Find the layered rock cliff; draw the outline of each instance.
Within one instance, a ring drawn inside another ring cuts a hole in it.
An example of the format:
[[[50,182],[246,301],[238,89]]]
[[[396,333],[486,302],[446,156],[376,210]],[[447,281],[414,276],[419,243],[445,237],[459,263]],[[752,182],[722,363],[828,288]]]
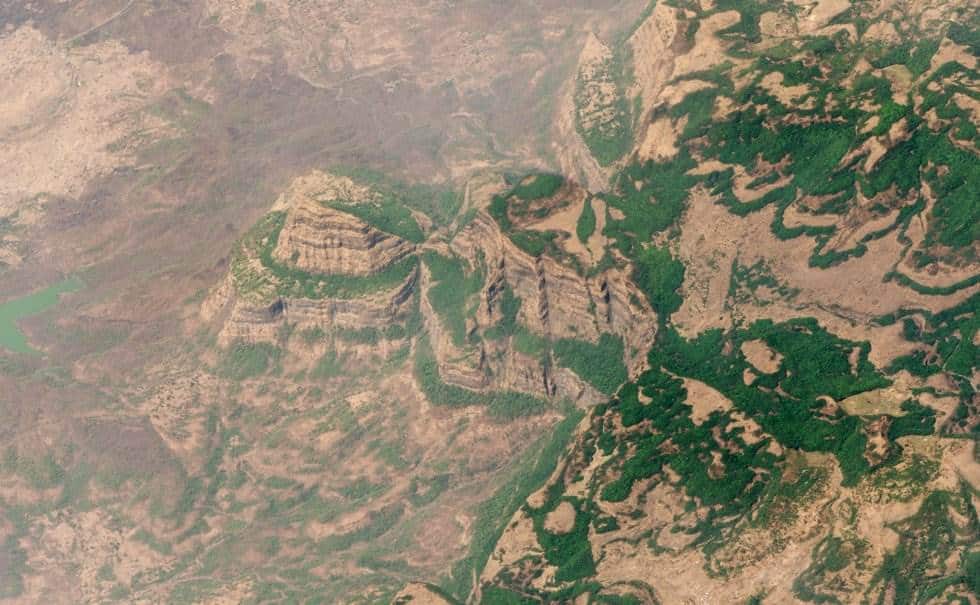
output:
[[[323,201],[304,196],[289,212],[273,255],[279,261],[312,273],[364,276],[376,273],[403,259],[414,252],[414,245],[402,239],[372,227],[348,213],[328,207]]]
[[[327,202],[337,199],[368,200],[371,191],[346,179],[318,172],[298,180],[277,201],[272,212],[240,241],[233,257],[231,271],[202,305],[201,314],[204,321],[219,324],[218,343],[222,348],[234,343],[278,342],[283,326],[298,330],[347,331],[375,330],[405,321],[412,312],[418,277],[413,244],[387,233],[348,213],[328,207]]]
[[[486,284],[475,319],[478,326],[490,327],[500,319],[498,297],[505,283],[522,302],[518,320],[530,330],[544,337],[556,339],[568,338],[595,342],[603,332],[623,337],[630,367],[637,365],[656,334],[656,316],[634,284],[627,277],[623,269],[613,267],[589,275],[547,255],[535,257],[523,251],[506,235],[489,215],[482,211],[451,242],[451,249],[474,264],[481,257],[488,268]]]
[[[597,388],[580,365],[576,372],[564,366],[552,348],[559,342],[567,348],[595,347],[605,333],[618,339],[623,376],[642,370],[644,354],[656,334],[656,317],[622,267],[588,268],[558,247],[535,255],[519,246],[487,210],[492,197],[508,190],[502,179],[469,200],[465,224],[434,231],[425,223],[430,236],[420,245],[388,232],[348,211],[350,204],[375,204],[379,194],[349,179],[318,173],[297,180],[277,201],[272,210],[237,246],[228,275],[202,305],[201,318],[217,327],[217,344],[224,349],[236,343],[270,343],[308,359],[301,342],[290,342],[291,333],[343,334],[362,348],[377,347],[383,359],[397,349],[391,339],[406,342],[423,333],[432,350],[441,383],[479,393],[517,392],[548,400],[569,400],[585,406],[605,400],[611,387]],[[577,215],[589,194],[570,182],[556,187],[549,198],[527,200],[511,228],[541,230],[546,226],[559,245],[573,235],[563,228],[566,215]],[[454,269],[451,277],[433,278],[428,264],[432,254]],[[387,227],[391,217],[366,214]],[[590,259],[591,252],[580,246],[581,258]]]
[[[606,268],[585,267],[575,251],[588,258],[587,249],[568,251],[563,246],[573,235],[562,228],[565,221],[554,219],[582,208],[583,191],[570,182],[554,189],[549,199],[513,200],[523,215],[507,218],[508,233],[487,209],[493,199],[509,193],[502,181],[469,201],[474,205],[469,221],[446,243],[428,245],[442,255],[461,259],[469,275],[480,275],[480,285],[467,300],[466,339],[451,338],[437,313],[426,302],[422,306],[443,380],[465,388],[483,390],[516,390],[549,399],[574,401],[583,406],[598,403],[607,397],[588,377],[563,366],[553,347],[559,342],[568,347],[586,349],[596,346],[603,334],[619,338],[623,345],[622,361],[630,373],[639,371],[644,365],[643,353],[650,347],[656,332],[656,316],[636,287],[627,279],[624,269],[612,265]],[[512,237],[521,232],[543,232],[545,225],[555,247],[534,255],[515,243]],[[429,278],[425,272],[423,291],[430,291]]]
[[[261,342],[277,343],[282,326],[289,325],[299,330],[317,329],[327,332],[338,329],[352,330],[375,329],[405,320],[412,311],[413,294],[417,284],[417,275],[414,271],[411,275],[394,289],[361,298],[351,299],[324,298],[320,299],[290,298],[278,298],[269,304],[257,304],[239,295],[235,288],[234,280],[230,275],[202,305],[202,319],[220,323],[218,345],[224,348],[236,342],[256,343]]]

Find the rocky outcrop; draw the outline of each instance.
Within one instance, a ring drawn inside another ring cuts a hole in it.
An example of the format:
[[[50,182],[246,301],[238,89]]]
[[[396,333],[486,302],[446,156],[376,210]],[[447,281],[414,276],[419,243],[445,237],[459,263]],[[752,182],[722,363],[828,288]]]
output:
[[[640,24],[628,41],[633,58],[634,82],[631,95],[640,95],[642,112],[648,112],[657,102],[663,88],[669,80],[674,67],[674,57],[684,50],[677,48],[678,35],[681,31],[680,10],[664,3],[657,3],[650,15]]]
[[[357,299],[279,299],[268,305],[257,305],[252,301],[236,296],[231,276],[202,304],[202,318],[209,322],[220,321],[221,327],[218,336],[218,346],[225,347],[235,342],[276,342],[281,327],[288,324],[300,330],[318,328],[326,332],[338,329],[356,330],[383,327],[403,320],[412,312],[413,298],[417,282],[416,271],[395,289]]]
[[[652,342],[656,331],[656,317],[638,289],[629,281],[622,269],[611,268],[593,275],[582,275],[573,268],[547,256],[532,257],[513,244],[489,215],[482,212],[451,242],[451,249],[474,264],[479,256],[490,270],[476,316],[477,325],[488,328],[499,320],[498,298],[505,282],[521,300],[522,304],[518,320],[534,333],[555,339],[572,338],[596,342],[602,333],[612,333],[623,337],[631,368],[639,365]],[[631,351],[639,351],[634,359]]]
[[[641,294],[620,269],[613,268],[588,276],[549,256],[532,257],[512,243],[489,215],[480,210],[474,219],[456,234],[447,246],[441,243],[428,245],[443,255],[456,255],[466,260],[471,268],[482,267],[484,280],[476,301],[475,312],[467,321],[467,333],[483,333],[485,337],[472,339],[465,346],[456,345],[423,294],[421,306],[442,381],[453,385],[479,391],[519,391],[547,399],[574,401],[583,407],[608,399],[572,371],[558,366],[545,350],[539,355],[530,355],[517,351],[509,338],[488,337],[490,331],[502,320],[504,291],[508,288],[521,302],[516,321],[529,331],[544,339],[556,340],[565,338],[597,342],[603,333],[612,333],[623,338],[630,373],[641,370],[656,332],[656,318]],[[421,271],[421,291],[428,292],[428,271]]]
[[[489,331],[502,321],[504,292],[509,289],[521,302],[516,320],[522,328],[548,341],[572,339],[596,343],[605,332],[622,337],[630,371],[639,370],[656,331],[656,316],[622,269],[612,268],[590,275],[550,255],[532,256],[515,245],[484,210],[477,209],[475,217],[451,238],[431,238],[424,249],[465,260],[469,271],[480,271],[484,281],[475,295],[466,301],[466,341],[460,342],[430,305],[428,294],[432,280],[424,263],[399,283],[378,279],[387,285],[360,295],[333,295],[323,281],[341,275],[367,284],[388,267],[415,254],[416,245],[367,225],[364,221],[329,206],[330,200],[356,203],[370,199],[370,190],[356,190],[357,185],[320,174],[297,180],[274,205],[276,223],[267,219],[240,243],[229,275],[202,304],[201,317],[218,328],[217,344],[223,348],[237,342],[283,344],[288,333],[316,329],[326,334],[368,330],[375,336],[357,346],[378,347],[378,356],[404,345],[405,334],[390,342],[380,335],[392,324],[402,324],[419,312],[436,359],[441,380],[452,385],[482,392],[518,391],[546,399],[570,400],[585,406],[607,398],[572,371],[559,367],[543,345],[540,354],[517,351],[510,337],[489,336]],[[297,357],[314,358],[312,353],[304,355],[298,342]],[[290,269],[304,272],[294,276]]]
[[[571,370],[557,366],[549,360],[546,364],[542,359],[527,355],[508,347],[504,347],[499,358],[491,364],[495,382],[505,386],[509,390],[532,393],[544,398],[572,401],[582,406],[590,406],[609,399],[586,382]],[[491,360],[495,357],[487,355]]]
[[[327,206],[317,199],[303,197],[289,211],[273,255],[279,261],[312,273],[325,274],[339,274],[363,276],[376,273],[411,254],[414,250],[414,245],[402,239],[374,228],[350,214]]]
[[[495,376],[500,383],[508,385],[511,390],[541,394],[546,397],[561,396],[572,396],[573,392],[563,392],[559,395],[548,367],[541,363],[540,359],[518,352],[511,348],[503,347],[498,363],[494,364],[497,370]]]
[[[406,259],[415,252],[415,245],[371,226],[351,214],[329,207],[331,202],[370,203],[376,195],[371,189],[347,178],[315,171],[309,175],[296,179],[274,204],[272,212],[285,214],[275,247],[271,252],[272,267],[262,247],[270,246],[274,231],[246,235],[237,248],[230,272],[202,305],[201,316],[206,322],[219,325],[217,343],[223,348],[235,342],[279,342],[284,325],[299,330],[317,329],[327,333],[337,330],[380,330],[404,320],[415,311],[415,295],[419,271],[413,270],[401,281],[380,280],[384,285],[363,287],[368,292],[359,296],[332,294],[328,288],[289,288],[289,276],[283,277],[282,266],[306,272],[304,279],[316,281],[317,276],[342,276],[357,280],[369,280],[393,264]]]

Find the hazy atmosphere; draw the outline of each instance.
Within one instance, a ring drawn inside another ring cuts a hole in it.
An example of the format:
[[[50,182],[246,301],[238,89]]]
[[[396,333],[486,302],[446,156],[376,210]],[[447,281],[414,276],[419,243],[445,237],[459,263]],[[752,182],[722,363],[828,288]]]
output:
[[[980,6],[968,0],[34,0],[0,0],[0,603],[579,605],[979,604],[980,595]]]

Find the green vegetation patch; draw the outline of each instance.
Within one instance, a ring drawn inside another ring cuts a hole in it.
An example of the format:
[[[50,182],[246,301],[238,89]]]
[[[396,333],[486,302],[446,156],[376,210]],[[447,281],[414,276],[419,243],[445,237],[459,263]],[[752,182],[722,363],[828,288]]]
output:
[[[657,162],[633,163],[623,168],[614,179],[614,193],[603,194],[602,198],[610,208],[616,209],[624,215],[619,220],[608,215],[604,235],[613,240],[620,251],[630,259],[642,254],[642,249],[653,236],[675,225],[685,208],[689,190],[699,179],[686,174],[697,165],[687,152],[682,150],[675,160],[668,162]]]
[[[445,383],[440,376],[437,362],[427,337],[423,337],[416,345],[415,364],[415,375],[421,389],[429,401],[434,404],[456,407],[478,405],[486,406],[490,415],[501,420],[509,420],[519,417],[538,414],[548,408],[546,402],[529,394],[512,391],[499,391],[484,393]]]
[[[556,231],[547,231],[525,230],[510,233],[510,238],[518,248],[530,255],[536,257],[541,256],[547,253],[552,257],[560,259],[565,256],[558,246],[555,240],[560,236]]]
[[[355,216],[373,227],[417,244],[424,241],[425,235],[407,206],[402,204],[400,200],[389,198],[382,198],[381,200],[361,202],[330,202],[329,206]]]
[[[320,380],[327,380],[344,376],[346,375],[346,359],[334,349],[328,349],[317,361],[310,373],[312,378]]]
[[[596,227],[596,215],[593,207],[591,198],[587,198],[584,203],[582,211],[576,223],[576,234],[580,242],[586,245],[595,231]]]
[[[483,273],[478,270],[467,273],[464,261],[456,257],[448,257],[429,252],[425,254],[424,261],[435,284],[428,291],[428,299],[433,309],[439,316],[450,335],[455,346],[462,347],[467,342],[466,317],[470,316],[472,309],[468,308],[469,301],[480,289],[483,283]]]
[[[429,217],[436,226],[445,226],[454,220],[462,203],[462,194],[443,187],[420,183],[409,184],[393,178],[380,172],[361,166],[356,167],[344,166],[331,168],[332,172],[370,186],[378,196],[382,207],[402,207],[415,210]]]
[[[549,340],[530,331],[522,325],[518,325],[516,329],[511,343],[515,350],[526,355],[533,357],[543,358],[548,355],[551,345]]]
[[[968,553],[964,556],[963,563],[963,578],[966,585],[974,596],[980,597],[980,551]]]
[[[757,42],[761,40],[760,19],[762,14],[768,11],[780,9],[780,3],[772,0],[720,0],[716,5],[717,9],[722,11],[735,10],[739,12],[740,18],[736,24],[719,32],[721,36],[733,38],[741,42]]]
[[[583,469],[599,451],[606,457],[594,472],[587,498],[626,502],[641,484],[647,489],[669,478],[698,509],[698,523],[689,530],[717,573],[735,572],[710,556],[745,526],[772,529],[774,543],[782,539],[777,530],[831,484],[829,468],[808,465],[797,451],[830,453],[841,467],[844,486],[869,486],[889,499],[909,501],[924,496],[939,464],[916,454],[903,456],[897,440],[906,435],[932,435],[936,430],[936,412],[911,398],[889,419],[885,460],[872,464],[868,459],[868,424],[881,418],[852,416],[831,403],[891,385],[887,375],[904,369],[922,379],[941,372],[952,380],[961,402],[951,421],[952,430],[975,433],[976,390],[970,379],[976,368],[979,294],[940,313],[908,308],[878,322],[901,322],[908,340],[922,345],[881,372],[869,361],[870,343],[840,338],[809,317],[776,323],[765,320],[684,338],[670,324],[670,315],[680,307],[685,267],[660,241],[673,237],[691,192],[701,186],[738,217],[770,207],[772,232],[778,239],[811,238],[810,266],[825,269],[866,253],[869,242],[891,233],[908,245],[906,233],[912,218],[920,214],[927,224],[924,246],[909,253],[919,270],[941,259],[964,266],[975,261],[980,232],[980,176],[974,147],[980,146],[977,129],[953,96],[980,97],[972,87],[980,74],[954,61],[930,72],[941,38],[921,35],[911,41],[867,43],[861,35],[868,25],[857,5],[839,16],[835,23],[854,22],[859,35],[807,36],[762,49],[760,19],[767,11],[796,11],[773,0],[718,0],[716,10],[737,10],[739,21],[719,34],[734,42],[729,51],[750,66],[736,74],[729,63],[692,77],[713,84],[652,115],[685,122],[675,159],[665,162],[632,160],[611,178],[612,188],[601,196],[610,210],[603,232],[632,265],[632,277],[661,319],[656,342],[649,354],[650,369],[615,390],[609,342],[589,346],[571,339],[552,343],[517,326],[511,335],[515,350],[553,357],[614,397],[593,410],[588,431],[567,458]],[[963,591],[980,589],[980,554],[966,552],[959,567],[947,568],[957,549],[975,550],[980,525],[969,495],[933,492],[915,516],[892,525],[901,537],[899,547],[888,554],[864,596],[869,603],[967,602]],[[595,570],[588,541],[591,500],[568,496],[561,480],[549,489],[544,507],[528,507],[543,552],[522,559],[522,572],[536,573],[543,561],[558,567],[559,578],[582,590]],[[587,145],[603,166],[617,161],[629,145],[631,122],[621,83],[629,78],[612,60],[586,82],[580,72],[576,95],[576,122]],[[826,536],[813,550],[812,563],[793,583],[797,598],[814,603],[839,603],[849,569],[865,565],[867,544],[845,533]],[[800,292],[778,281],[763,262],[747,266],[733,262],[729,301],[763,306],[777,300],[794,301]],[[839,224],[852,214],[858,197],[870,199],[874,217],[896,216],[846,249],[830,248]],[[487,591],[503,602],[571,602],[529,587],[526,576],[511,578],[505,570]],[[519,235],[514,201],[501,195],[489,209],[502,228],[527,251],[550,253],[545,235]],[[684,378],[701,381],[731,400],[733,410],[715,410],[695,424]],[[756,338],[781,356],[780,368],[745,385],[744,373],[751,368],[740,345]],[[897,76],[912,74],[914,104],[897,101],[890,80],[870,73],[847,79],[861,58]],[[576,507],[576,523],[570,533],[558,535],[543,528],[543,518],[560,503]],[[946,287],[929,287],[896,272],[883,276],[926,295],[943,296],[975,285],[980,275]],[[760,83],[775,72],[785,86],[807,85],[807,91],[786,105]],[[889,149],[866,171],[868,139],[884,136],[901,124],[908,135],[888,139]],[[949,27],[947,37],[976,50],[975,14]],[[790,454],[776,456],[767,438],[745,440],[743,425],[732,414],[753,420]],[[582,243],[595,231],[594,210],[586,203],[575,232]],[[722,95],[733,109],[717,120],[714,112]],[[736,196],[736,182],[746,177],[752,197]],[[706,175],[693,172],[712,160],[724,166]],[[582,108],[602,107],[602,119],[590,121]],[[924,189],[930,189],[936,201],[927,216]],[[820,219],[793,224],[790,212]],[[673,5],[706,15],[696,6],[682,2]],[[599,103],[596,88],[611,81]]]
[[[499,311],[500,319],[498,323],[485,331],[484,335],[487,339],[496,340],[514,335],[520,328],[517,317],[522,305],[521,299],[515,295],[512,288],[505,282],[493,302]]]
[[[539,601],[530,597],[526,597],[520,594],[495,585],[491,585],[482,589],[481,594],[481,602],[486,605],[537,605]]]
[[[823,394],[838,400],[858,392],[880,388],[890,383],[867,360],[869,345],[837,338],[808,318],[776,324],[766,320],[725,333],[714,329],[692,340],[682,339],[668,324],[658,334],[658,339],[650,353],[650,369],[621,387],[609,405],[596,406],[583,451],[588,458],[600,449],[611,458],[597,475],[596,495],[605,501],[625,502],[640,481],[653,478],[655,483],[664,480],[664,468],[669,466],[687,496],[707,507],[706,514],[691,531],[708,554],[723,545],[742,518],[769,528],[792,521],[799,506],[827,480],[825,470],[803,466],[791,470],[780,465],[781,458],[769,451],[769,439],[745,440],[744,429],[732,415],[737,412],[751,418],[785,448],[834,453],[840,462],[846,484],[852,485],[872,470],[865,458],[864,420],[824,408]],[[742,377],[748,363],[740,351],[742,342],[759,338],[784,358],[779,370],[746,386]],[[695,424],[691,417],[694,403],[679,376],[700,380],[732,400],[734,410],[713,412]],[[924,434],[932,432],[933,417],[910,405],[896,434]]]
[[[576,581],[594,575],[596,570],[589,538],[589,533],[592,517],[587,503],[577,498],[560,498],[564,485],[561,481],[548,488],[548,500],[539,508],[525,506],[525,510],[532,520],[538,542],[544,551],[546,560],[558,568],[554,578],[558,582]],[[573,525],[567,532],[555,533],[545,528],[546,517],[555,511],[563,502],[571,506],[575,512]]]
[[[14,533],[5,537],[0,547],[0,597],[5,599],[14,598],[22,595],[24,587],[23,576],[28,570],[27,563],[27,552],[20,546],[18,534]]]
[[[510,195],[515,196],[521,200],[530,201],[551,197],[557,193],[565,181],[564,177],[558,174],[550,173],[536,173],[525,177],[511,190]]]
[[[606,333],[602,335],[597,343],[573,339],[562,339],[555,342],[553,346],[554,355],[559,364],[570,369],[605,395],[611,395],[628,378],[624,360],[624,347],[621,337]]]
[[[634,262],[633,280],[645,295],[662,322],[680,307],[683,301],[677,290],[682,286],[685,270],[683,264],[674,258],[666,248],[659,248],[651,247],[641,252]]]
[[[864,557],[868,546],[865,542],[854,539],[845,539],[832,535],[828,535],[815,546],[812,553],[810,566],[793,581],[793,592],[801,600],[814,603],[833,603],[837,604],[842,603],[834,594],[820,591],[824,585],[830,584],[838,573],[853,565]]]
[[[900,461],[897,465],[880,469],[871,476],[870,480],[875,489],[881,493],[887,494],[890,499],[901,501],[909,501],[921,495],[925,491],[928,484],[935,476],[939,468],[939,462],[914,453],[909,459]]]
[[[878,373],[867,358],[871,345],[841,339],[829,333],[812,319],[797,319],[779,324],[763,320],[727,336],[718,330],[708,331],[692,341],[685,341],[672,330],[664,331],[651,353],[651,365],[665,367],[678,374],[700,380],[723,393],[786,447],[834,453],[840,461],[846,484],[852,484],[870,469],[863,455],[866,444],[862,421],[839,410],[831,414],[825,413],[821,396],[826,395],[839,400],[858,393],[887,386],[891,382]],[[749,365],[739,351],[740,343],[759,338],[784,358],[777,373],[757,378],[753,385],[744,385],[742,374]],[[733,353],[724,354],[726,341]]]
[[[347,550],[356,544],[373,540],[383,535],[393,528],[404,513],[404,506],[396,502],[377,511],[372,511],[368,516],[368,522],[362,527],[345,533],[335,534],[325,537],[317,543],[317,550],[321,553],[326,553]]]
[[[76,279],[68,279],[29,295],[0,304],[0,347],[16,353],[32,353],[36,352],[29,346],[25,337],[16,324],[19,319],[40,313],[57,304],[61,294],[76,291],[81,287],[81,282]]]
[[[950,573],[946,569],[946,561],[955,550],[965,545],[976,545],[980,539],[980,525],[968,491],[964,489],[960,494],[940,491],[929,493],[916,515],[891,525],[900,537],[899,544],[893,552],[887,554],[881,566],[872,578],[870,589],[894,594],[894,603],[928,602],[944,593],[946,589],[957,584],[976,582],[964,573]],[[965,526],[961,526],[953,521],[952,510],[969,520]]]
[[[581,270],[577,258],[565,252],[559,244],[565,234],[552,230],[523,229],[514,222],[526,221],[531,222],[543,219],[555,211],[569,206],[572,202],[572,196],[562,195],[555,197],[564,182],[560,176],[543,173],[525,177],[520,183],[504,194],[493,196],[487,211],[501,229],[517,247],[529,255],[537,257],[546,254],[571,266],[577,270]]]
[[[657,369],[643,373],[636,382],[625,385],[613,401],[608,414],[619,414],[624,427],[635,426],[645,421],[651,422],[652,431],[630,432],[624,437],[631,446],[617,448],[619,477],[606,483],[601,490],[601,497],[608,501],[624,501],[637,481],[658,475],[667,464],[681,477],[680,481],[689,497],[698,497],[707,506],[715,506],[704,521],[705,528],[724,523],[734,515],[744,513],[758,498],[765,487],[765,482],[756,480],[755,468],[773,468],[777,459],[766,450],[766,442],[749,445],[740,438],[738,430],[728,426],[732,422],[729,415],[716,413],[698,426],[691,419],[691,406],[686,403],[687,393],[680,380]],[[719,446],[712,437],[713,430],[739,445],[737,452]],[[723,474],[715,475],[707,462],[712,460],[712,455],[718,456],[724,466]],[[665,447],[668,439],[674,447]]]
[[[750,266],[741,265],[736,257],[732,263],[729,291],[728,295],[733,303],[743,303],[751,302],[760,306],[768,306],[773,300],[761,297],[760,292],[764,289],[780,299],[788,301],[794,300],[799,295],[800,289],[788,287],[774,276],[765,261],[761,260]]]
[[[689,156],[696,151],[701,158],[736,166],[756,177],[750,189],[787,177],[789,184],[771,191],[750,202],[742,202],[733,193],[733,171],[730,167],[697,178],[682,173],[666,182],[685,194],[694,183],[703,183],[736,214],[747,214],[769,205],[777,206],[771,231],[782,240],[807,235],[817,240],[809,263],[818,267],[828,267],[864,253],[868,242],[906,225],[911,217],[925,208],[918,202],[887,228],[868,234],[850,250],[822,252],[837,227],[784,224],[785,209],[807,197],[822,198],[818,207],[797,205],[804,213],[845,215],[853,205],[859,187],[868,198],[883,193],[893,200],[917,191],[923,181],[930,183],[937,201],[929,221],[925,247],[964,261],[976,260],[974,243],[980,239],[980,214],[974,201],[980,193],[975,153],[953,140],[977,142],[980,138],[967,113],[952,100],[955,94],[980,97],[962,82],[977,79],[978,73],[955,62],[945,64],[914,88],[925,101],[917,107],[895,103],[889,80],[867,73],[856,78],[852,87],[840,83],[859,58],[867,58],[878,68],[903,64],[915,78],[927,71],[940,39],[926,37],[914,43],[866,45],[842,34],[807,38],[802,45],[786,44],[762,51],[734,50],[754,59],[751,84],[737,90],[724,67],[696,76],[714,82],[716,87],[692,92],[680,104],[665,110],[673,120],[687,118],[677,159],[660,168],[693,167]],[[740,11],[740,23],[720,33],[745,41],[759,40],[758,20],[763,11],[778,9],[772,2],[726,2],[725,7]],[[909,136],[894,144],[867,174],[861,170],[859,150],[869,137],[881,136],[903,119]],[[791,106],[784,105],[760,84],[768,73],[780,73],[784,86],[806,84],[811,90]],[[742,106],[720,120],[712,120],[714,104],[722,94]],[[652,164],[631,167],[632,174],[617,187],[619,197],[634,195],[629,183],[647,183],[637,174]],[[940,121],[927,124],[922,115],[934,109]],[[667,210],[676,204],[654,194],[657,203]],[[628,222],[641,222],[640,213],[626,211]]]
[[[263,375],[278,368],[282,353],[280,349],[274,345],[265,342],[255,343],[238,342],[230,346],[218,366],[217,370],[219,374],[234,380],[242,380]]]
[[[530,495],[547,481],[552,474],[572,437],[576,427],[583,416],[582,411],[572,410],[536,443],[529,448],[514,465],[515,472],[494,492],[493,496],[479,506],[476,519],[473,525],[474,531],[468,555],[454,566],[445,588],[459,599],[464,600],[469,595],[472,584],[472,574],[481,572],[501,535],[515,512],[522,506]]]
[[[622,51],[594,66],[589,74],[580,69],[577,76],[575,93],[576,125],[578,131],[592,155],[601,166],[609,166],[626,154],[632,146],[632,112],[626,93],[627,75]]]
[[[976,293],[961,303],[935,314],[923,310],[907,309],[876,319],[877,324],[887,325],[902,321],[904,337],[909,341],[921,343],[932,352],[927,359],[923,350],[901,356],[892,361],[886,371],[890,373],[906,370],[915,376],[926,377],[942,372],[956,385],[960,402],[952,418],[953,425],[966,429],[970,414],[975,405],[975,389],[969,377],[972,373],[980,356],[977,333],[980,328],[980,293]]]

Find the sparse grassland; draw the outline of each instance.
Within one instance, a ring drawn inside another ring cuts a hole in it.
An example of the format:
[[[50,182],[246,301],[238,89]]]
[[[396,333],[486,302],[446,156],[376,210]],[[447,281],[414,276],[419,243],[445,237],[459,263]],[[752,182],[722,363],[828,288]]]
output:
[[[584,66],[577,75],[575,94],[575,114],[577,130],[594,158],[602,166],[610,166],[627,153],[632,145],[632,115],[631,106],[626,94],[627,76],[623,54],[625,46],[616,54]]]
[[[532,445],[515,465],[516,470],[494,493],[492,497],[480,505],[474,525],[474,535],[467,556],[454,566],[450,577],[444,586],[450,593],[462,598],[470,592],[473,573],[483,569],[499,538],[507,526],[514,512],[523,505],[528,496],[545,483],[556,467],[582,416],[581,411],[573,410],[536,443]]]
[[[915,515],[891,526],[900,535],[900,541],[895,551],[886,555],[884,561],[873,577],[870,589],[881,593],[892,592],[896,602],[926,602],[943,594],[948,587],[963,583],[970,587],[975,586],[975,579],[967,576],[958,569],[950,569],[947,565],[948,558],[956,548],[966,544],[976,544],[980,536],[980,530],[976,523],[976,513],[965,489],[959,493],[936,491],[928,495]],[[951,510],[968,519],[966,523],[956,522]]]
[[[218,367],[218,373],[233,380],[242,380],[259,376],[278,369],[278,363],[282,353],[276,346],[269,343],[245,343],[241,342],[232,345],[226,353]]]

